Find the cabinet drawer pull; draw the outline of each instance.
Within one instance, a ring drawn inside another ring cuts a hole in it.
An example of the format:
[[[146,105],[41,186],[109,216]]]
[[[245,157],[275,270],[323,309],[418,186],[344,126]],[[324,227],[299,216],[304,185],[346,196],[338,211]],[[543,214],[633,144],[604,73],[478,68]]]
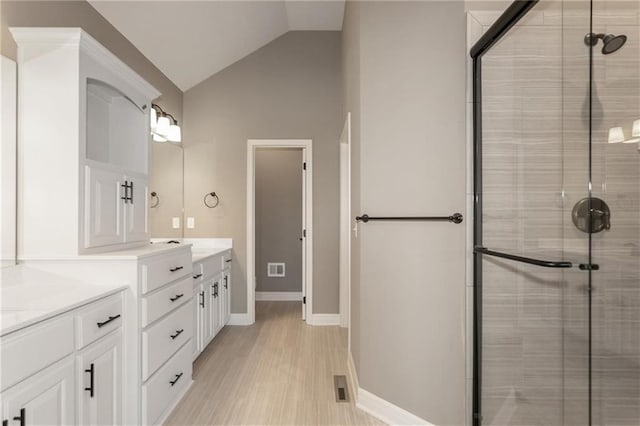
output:
[[[228,263],[232,262],[232,259],[229,259],[225,260],[226,263]]]
[[[171,385],[172,386],[174,386],[182,376],[184,374],[182,373],[175,375],[175,379],[174,380],[169,382]]]
[[[224,287],[226,289],[228,289],[228,276],[225,276],[224,279],[225,282]]]
[[[179,331],[178,329],[174,335],[170,335],[171,339],[174,340],[183,332],[184,332],[184,329],[180,329]]]
[[[179,270],[183,269],[183,266],[178,266],[180,267],[175,267],[168,270],[171,272],[175,272]]]
[[[213,286],[213,291],[212,296],[215,298],[219,297],[218,296],[218,283],[216,282]]]
[[[90,397],[93,398],[94,396],[94,363],[91,363],[89,369],[85,369],[85,372],[90,373],[90,382],[89,387],[84,388],[85,391],[89,391]]]
[[[121,316],[120,314],[113,316],[109,316],[108,320],[107,320],[103,322],[98,322],[97,324],[98,328],[100,328],[106,325],[115,320]]]
[[[184,294],[178,294],[173,297],[169,299],[171,300],[169,301],[174,302],[184,296]]]
[[[193,279],[197,279],[201,277],[203,274],[201,273],[199,274],[197,274],[193,276]]]
[[[20,416],[17,416],[13,418],[14,421],[18,421],[20,422],[20,426],[25,426],[26,424],[26,410],[25,408],[21,408],[20,411]]]
[[[126,182],[123,184],[121,184],[121,188],[125,189],[124,190],[124,196],[120,197],[124,201],[125,205],[129,200],[128,190],[129,191],[128,181],[124,181]]]
[[[204,291],[201,291],[200,294],[201,298],[201,302],[200,304],[203,309],[205,306],[205,301],[204,303],[205,298],[204,295],[205,297]]]

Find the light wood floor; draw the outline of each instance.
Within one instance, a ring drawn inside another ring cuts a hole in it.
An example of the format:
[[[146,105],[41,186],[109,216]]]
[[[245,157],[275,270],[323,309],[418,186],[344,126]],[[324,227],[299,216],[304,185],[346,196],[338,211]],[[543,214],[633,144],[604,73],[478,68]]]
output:
[[[308,327],[300,318],[300,302],[256,302],[256,324],[247,327],[235,326],[226,326],[194,363],[194,384],[167,421],[167,425],[274,425],[378,425],[383,424],[354,406],[351,389],[349,389],[351,403],[335,403],[333,374],[347,375],[346,329],[335,327]]]

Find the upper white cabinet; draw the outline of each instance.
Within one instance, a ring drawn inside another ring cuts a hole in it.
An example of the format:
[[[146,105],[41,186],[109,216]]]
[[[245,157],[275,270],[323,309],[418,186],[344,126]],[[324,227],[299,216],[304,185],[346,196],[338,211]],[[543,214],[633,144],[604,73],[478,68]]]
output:
[[[149,111],[151,101],[161,94],[94,39],[79,28],[10,28],[18,47],[18,90],[19,96],[18,119],[19,174],[18,201],[20,207],[19,252],[20,259],[58,258],[95,251],[116,249],[147,241],[147,181],[149,158]]]

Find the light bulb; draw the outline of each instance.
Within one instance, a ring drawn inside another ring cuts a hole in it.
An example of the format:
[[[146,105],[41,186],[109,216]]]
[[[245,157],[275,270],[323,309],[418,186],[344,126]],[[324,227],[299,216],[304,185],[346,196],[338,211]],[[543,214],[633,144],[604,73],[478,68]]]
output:
[[[156,108],[151,108],[150,113],[150,128],[152,132],[154,131],[157,125],[157,113],[155,109]]]
[[[176,124],[171,124],[167,138],[167,139],[172,142],[181,142],[181,131],[180,127]]]
[[[158,142],[166,142],[167,140],[167,139],[155,133],[153,133],[153,141]]]
[[[640,119],[633,121],[632,133],[632,137],[640,137]]]
[[[625,141],[625,138],[624,133],[622,127],[614,127],[609,129],[608,143],[619,143]]]
[[[169,133],[170,127],[170,122],[169,118],[165,116],[160,116],[157,121],[157,125],[154,132],[160,136],[166,138]]]

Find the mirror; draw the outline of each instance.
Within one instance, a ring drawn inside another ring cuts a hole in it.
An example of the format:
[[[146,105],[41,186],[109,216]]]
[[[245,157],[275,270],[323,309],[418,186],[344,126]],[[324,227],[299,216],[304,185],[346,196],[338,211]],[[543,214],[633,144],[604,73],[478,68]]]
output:
[[[3,56],[0,56],[0,101],[0,115],[1,119],[0,142],[1,149],[0,154],[0,175],[1,181],[0,198],[1,202],[0,219],[0,258],[2,267],[16,265],[16,188],[17,176],[16,172],[17,118],[17,67],[15,62]]]
[[[151,156],[151,165],[149,169],[149,207],[148,211],[149,223],[149,233],[152,239],[179,239],[183,237],[183,162],[184,158],[182,145],[178,143],[152,141],[150,146]]]

